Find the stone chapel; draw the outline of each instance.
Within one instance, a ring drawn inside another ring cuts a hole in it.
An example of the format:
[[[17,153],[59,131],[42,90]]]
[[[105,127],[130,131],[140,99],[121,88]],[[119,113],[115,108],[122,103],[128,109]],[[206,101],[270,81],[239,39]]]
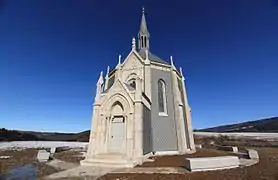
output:
[[[131,51],[122,62],[120,55],[117,66],[111,71],[109,65],[104,79],[102,71],[97,83],[95,99],[93,107],[93,112],[91,132],[87,154],[85,159],[81,161],[81,165],[124,167],[132,167],[143,162],[148,156],[194,153],[195,149],[191,121],[191,110],[188,103],[185,80],[182,69],[178,71],[173,62],[172,55],[170,58],[170,63],[161,59],[150,51],[150,34],[147,27],[144,9],[143,9],[137,41],[133,37]]]

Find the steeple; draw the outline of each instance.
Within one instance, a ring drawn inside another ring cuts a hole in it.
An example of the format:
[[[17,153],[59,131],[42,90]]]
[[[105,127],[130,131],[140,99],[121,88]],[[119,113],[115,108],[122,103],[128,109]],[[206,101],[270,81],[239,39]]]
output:
[[[149,49],[149,43],[150,35],[148,31],[146,22],[145,15],[144,6],[142,9],[142,14],[140,27],[138,35],[138,46],[139,50],[145,49]]]

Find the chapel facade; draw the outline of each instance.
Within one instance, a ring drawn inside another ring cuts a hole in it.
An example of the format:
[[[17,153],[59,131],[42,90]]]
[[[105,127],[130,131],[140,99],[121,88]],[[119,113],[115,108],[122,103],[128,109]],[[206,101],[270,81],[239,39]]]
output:
[[[185,81],[183,74],[182,69],[178,71],[174,65],[172,57],[170,57],[170,63],[161,59],[150,51],[150,34],[147,27],[144,10],[143,9],[137,41],[133,37],[131,50],[126,58],[122,61],[120,55],[117,66],[110,71],[109,65],[104,79],[102,71],[97,84],[96,93],[93,108],[92,126],[87,154],[85,160],[81,161],[81,165],[103,166],[124,167],[132,167],[144,161],[144,159],[152,155],[158,155],[183,154],[195,152],[195,148],[191,122],[191,110],[188,102]]]

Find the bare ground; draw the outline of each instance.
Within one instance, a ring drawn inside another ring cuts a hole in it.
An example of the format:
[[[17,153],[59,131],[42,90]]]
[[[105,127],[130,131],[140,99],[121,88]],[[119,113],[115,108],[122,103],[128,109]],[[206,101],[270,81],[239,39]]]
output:
[[[144,179],[153,180],[187,180],[185,179],[192,180],[278,180],[278,148],[255,148],[259,153],[260,157],[260,161],[258,164],[248,167],[217,171],[203,172],[199,172],[184,174],[108,174],[100,178],[100,180],[110,180],[114,179],[125,180],[140,180]],[[161,157],[156,159],[156,161],[147,165],[142,164],[148,166],[167,166],[165,165],[180,166],[182,161],[186,157],[191,157],[195,155],[193,153],[192,155],[165,157]],[[203,149],[200,154],[196,153],[197,156],[206,156],[213,155],[212,151]]]
[[[25,150],[18,151],[14,150],[10,150],[0,151],[0,156],[11,156],[10,158],[6,159],[0,159],[0,174],[3,174],[8,172],[8,171],[21,166],[29,164],[34,164],[37,168],[36,174],[37,172],[37,178],[40,178],[46,175],[50,175],[50,174],[58,172],[58,170],[47,165],[43,163],[39,163],[36,159],[36,154],[37,156],[38,149],[23,149]]]
[[[249,167],[226,170],[206,172],[200,172],[184,174],[114,174],[108,174],[98,179],[103,180],[117,180],[115,179],[124,180],[139,180],[143,179],[150,180],[156,180],[160,179],[164,180],[178,180],[182,179],[199,180],[278,180],[278,148],[262,147],[251,147],[259,151],[260,158],[260,162],[257,164]],[[41,177],[60,171],[56,169],[36,161],[36,157],[38,149],[27,149],[20,151],[14,151],[8,150],[4,151],[0,151],[0,156],[12,156],[8,159],[0,159],[0,173],[7,172],[13,168],[32,163],[37,166],[37,175],[39,180]],[[213,149],[199,149],[197,153],[193,154],[178,156],[173,156],[155,157],[154,162],[148,162],[136,167],[178,167],[182,166],[182,162],[184,158],[193,157],[220,156],[230,154],[226,152],[220,151]],[[78,163],[83,157],[79,156],[81,152],[75,151],[63,151],[55,154],[54,158],[60,159],[65,161],[74,163]],[[85,178],[84,177],[80,178],[67,178],[74,180],[90,179],[90,177]]]
[[[84,159],[85,158],[81,156],[81,152],[80,151],[76,151],[70,150],[69,151],[65,151],[59,152],[54,154],[54,158],[57,159],[58,159],[68,162],[79,164],[80,161]]]

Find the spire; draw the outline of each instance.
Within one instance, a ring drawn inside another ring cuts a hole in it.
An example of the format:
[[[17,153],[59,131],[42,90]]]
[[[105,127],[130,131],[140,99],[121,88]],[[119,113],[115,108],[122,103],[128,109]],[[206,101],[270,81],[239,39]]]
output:
[[[145,11],[143,6],[142,8],[142,14],[140,27],[139,34],[146,35],[150,36],[149,35],[149,33],[147,27],[145,16]]]
[[[149,42],[150,34],[149,34],[146,22],[145,13],[144,6],[142,9],[142,15],[141,20],[140,27],[138,35],[138,44],[139,50],[144,49],[149,49]]]

